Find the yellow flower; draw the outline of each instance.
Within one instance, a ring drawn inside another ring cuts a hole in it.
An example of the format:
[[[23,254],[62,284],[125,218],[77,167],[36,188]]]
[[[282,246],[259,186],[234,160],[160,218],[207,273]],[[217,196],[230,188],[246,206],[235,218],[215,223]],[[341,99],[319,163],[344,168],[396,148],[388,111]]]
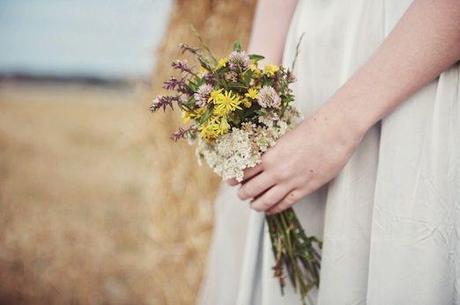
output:
[[[198,75],[201,77],[203,77],[208,71],[207,69],[201,66],[200,67]]]
[[[214,99],[213,100],[215,104],[214,113],[219,116],[224,116],[233,111],[237,109],[243,109],[239,106],[241,102],[240,98],[236,95],[235,95],[230,91],[224,91],[224,93],[219,95]]]
[[[215,90],[211,91],[210,96],[208,100],[208,101],[216,103],[218,99],[219,99],[223,96],[222,91],[222,89],[218,89],[220,90]]]
[[[186,111],[182,111],[181,116],[182,122],[185,124],[189,123],[192,117],[192,114]]]
[[[216,70],[221,68],[224,67],[227,63],[228,62],[228,58],[226,57],[222,57],[224,58],[219,59],[217,64],[216,66]]]
[[[207,109],[206,107],[200,107],[200,108],[189,111],[183,110],[181,112],[181,119],[184,124],[185,124],[189,123],[191,119],[198,119],[204,114]]]
[[[252,105],[251,99],[250,101],[248,98],[244,98],[243,100],[243,104],[246,108],[250,108]]]
[[[265,66],[264,69],[265,74],[270,75],[268,76],[273,76],[279,69],[279,67],[275,65],[271,64],[269,64]]]
[[[222,118],[221,118],[219,126],[219,130],[220,134],[224,134],[228,132],[230,129],[230,125],[228,123],[226,118],[224,117]]]
[[[257,64],[252,63],[250,64],[249,65],[249,70],[251,70],[256,77],[260,76],[261,72],[262,71],[258,68]]]
[[[197,109],[196,109],[194,114],[193,116],[194,118],[198,118],[200,117],[206,112],[207,108],[208,107],[201,107]]]
[[[250,88],[246,94],[244,95],[247,97],[251,99],[256,99],[258,94],[258,90],[255,88]]]
[[[213,122],[211,121],[209,121],[201,126],[200,129],[200,136],[204,139],[208,141],[211,141],[217,138],[219,131],[219,126]]]
[[[213,118],[204,123],[200,128],[200,135],[201,137],[209,142],[214,140],[220,136],[226,133],[230,130],[230,126],[225,118],[217,119],[218,118]]]

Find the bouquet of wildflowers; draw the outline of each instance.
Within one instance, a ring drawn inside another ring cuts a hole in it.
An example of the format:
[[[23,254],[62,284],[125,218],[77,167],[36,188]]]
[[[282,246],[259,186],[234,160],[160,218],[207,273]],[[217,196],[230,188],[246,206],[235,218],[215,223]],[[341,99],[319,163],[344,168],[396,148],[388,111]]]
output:
[[[291,105],[294,99],[293,91],[288,86],[296,80],[291,71],[285,67],[268,64],[262,69],[258,63],[264,56],[253,54],[249,54],[241,49],[240,43],[236,42],[232,51],[227,57],[216,59],[208,48],[203,44],[197,48],[182,43],[179,47],[182,53],[191,52],[197,60],[199,70],[192,67],[184,60],[173,61],[172,67],[178,71],[177,75],[164,82],[164,88],[176,92],[172,95],[160,95],[155,98],[151,107],[152,112],[169,107],[173,110],[176,106],[181,112],[184,126],[179,128],[171,137],[175,140],[184,138],[196,146],[196,153],[199,160],[204,161],[219,175],[224,179],[236,178],[240,183],[243,179],[243,171],[260,163],[262,154],[275,144],[280,137],[295,126],[302,118],[300,112]],[[301,225],[292,209],[288,209],[280,213],[266,216],[275,259],[274,274],[279,280],[282,291],[287,277],[295,290],[299,292],[303,303],[306,295],[311,288],[319,285],[319,271],[321,259],[319,252],[322,243],[314,237],[306,236]]]

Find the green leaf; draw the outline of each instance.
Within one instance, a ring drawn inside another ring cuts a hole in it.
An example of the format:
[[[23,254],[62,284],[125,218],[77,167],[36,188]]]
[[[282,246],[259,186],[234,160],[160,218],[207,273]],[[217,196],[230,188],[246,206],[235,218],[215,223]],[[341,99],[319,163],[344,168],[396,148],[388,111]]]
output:
[[[257,115],[262,116],[266,115],[268,113],[266,109],[264,108],[260,108],[262,109],[259,109],[255,111]]]
[[[248,89],[248,87],[243,84],[236,82],[229,82],[228,85],[229,88],[234,89],[232,88],[241,89]]]
[[[243,75],[243,79],[244,85],[248,87],[252,78],[253,78],[253,72],[251,70],[247,70]]]
[[[238,40],[234,42],[233,50],[239,52],[241,51],[241,44],[239,40]]]
[[[191,81],[190,80],[187,84],[186,82],[186,86],[191,90],[195,92],[196,90],[197,92],[198,86],[195,82]]]
[[[257,62],[265,58],[264,56],[256,54],[251,54],[250,53],[249,58],[255,62]]]
[[[200,117],[199,122],[200,125],[204,123],[208,120],[211,115],[212,111],[213,110],[208,108],[204,114]]]

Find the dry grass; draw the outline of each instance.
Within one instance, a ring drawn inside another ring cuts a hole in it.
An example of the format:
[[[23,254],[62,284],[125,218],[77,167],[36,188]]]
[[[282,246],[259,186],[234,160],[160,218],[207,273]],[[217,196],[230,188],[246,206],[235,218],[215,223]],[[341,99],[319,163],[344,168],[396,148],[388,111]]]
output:
[[[0,304],[191,304],[196,294],[186,283],[196,283],[201,271],[211,227],[210,197],[214,187],[206,185],[199,188],[205,195],[200,198],[207,203],[174,202],[175,198],[159,198],[158,182],[163,177],[175,176],[174,188],[181,191],[189,188],[180,172],[158,172],[160,158],[173,144],[169,141],[159,145],[145,127],[152,118],[145,106],[146,90],[130,90],[108,89],[86,86],[42,86],[4,83],[0,87]],[[165,189],[161,193],[168,194],[169,190]],[[179,264],[183,270],[175,269]]]

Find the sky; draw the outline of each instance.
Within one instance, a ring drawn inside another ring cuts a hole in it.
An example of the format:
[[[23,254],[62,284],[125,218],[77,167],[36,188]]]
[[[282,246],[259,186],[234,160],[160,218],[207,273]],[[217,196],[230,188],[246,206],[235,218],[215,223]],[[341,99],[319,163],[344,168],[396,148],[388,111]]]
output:
[[[9,73],[28,73],[60,76],[90,76],[108,78],[118,78],[147,77],[151,71],[154,63],[154,50],[163,35],[169,15],[172,0],[0,0],[0,74]]]

